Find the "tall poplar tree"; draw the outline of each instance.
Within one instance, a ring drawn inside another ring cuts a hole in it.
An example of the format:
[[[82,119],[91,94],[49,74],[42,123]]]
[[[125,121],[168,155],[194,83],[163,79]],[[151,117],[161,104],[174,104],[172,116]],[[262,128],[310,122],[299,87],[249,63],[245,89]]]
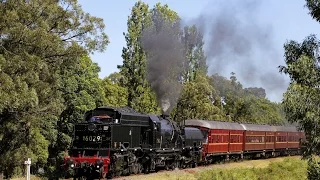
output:
[[[129,106],[141,112],[148,113],[158,113],[159,111],[158,103],[156,99],[155,93],[151,90],[150,85],[146,78],[147,72],[146,68],[147,64],[147,59],[145,51],[142,46],[140,39],[145,28],[146,28],[152,25],[156,26],[158,28],[162,28],[156,25],[155,16],[160,15],[166,20],[173,22],[178,19],[177,13],[173,11],[166,5],[162,5],[158,3],[150,10],[148,5],[138,0],[133,7],[127,23],[128,27],[128,31],[125,35],[126,45],[123,49],[122,57],[123,59],[123,65],[118,66],[120,73],[124,78],[121,79],[121,85],[128,89],[128,106]]]
[[[207,73],[206,57],[203,48],[204,44],[203,35],[195,25],[191,26],[185,26],[181,38],[182,43],[184,44],[184,50],[187,60],[188,60],[186,65],[185,63],[186,68],[186,72],[184,72],[183,77],[184,81],[192,81],[196,79],[197,74],[206,75]]]
[[[149,7],[148,5],[140,1],[135,3],[132,9],[131,14],[128,18],[127,27],[128,25],[128,31],[125,35],[126,45],[122,51],[123,65],[117,67],[120,69],[120,74],[124,77],[121,81],[121,85],[127,89],[128,93],[128,106],[133,108],[141,112],[146,113],[157,112],[158,108],[154,93],[151,90],[146,80],[146,56],[139,39],[145,26],[149,25],[151,21]]]

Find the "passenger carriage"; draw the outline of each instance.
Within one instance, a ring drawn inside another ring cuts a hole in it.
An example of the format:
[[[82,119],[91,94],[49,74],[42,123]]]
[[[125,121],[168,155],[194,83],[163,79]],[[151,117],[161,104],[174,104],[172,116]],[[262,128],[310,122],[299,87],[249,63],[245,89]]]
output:
[[[299,153],[301,144],[300,143],[303,138],[303,132],[299,132],[296,127],[292,126],[274,126],[276,130],[275,137],[275,150],[277,154],[297,154]]]
[[[274,150],[274,134],[276,130],[273,126],[268,125],[252,124],[242,124],[245,129],[244,136],[244,145],[243,143],[244,149],[244,153],[247,154],[252,157],[263,155],[263,156],[267,155],[271,155]]]
[[[203,149],[203,156],[205,160],[210,162],[221,159],[238,158],[252,158],[264,156],[268,157],[283,154],[296,154],[300,149],[300,143],[304,133],[297,131],[296,127],[292,126],[274,126],[257,124],[253,124],[228,122],[204,120],[191,119],[189,120],[185,120],[184,125],[187,127],[193,127],[201,129],[207,141],[202,145]]]
[[[241,158],[243,151],[243,141],[244,127],[237,123],[217,121],[213,121],[201,120],[192,119],[185,121],[185,126],[200,128],[205,135],[207,140],[203,145],[203,153],[207,160],[211,161],[216,159],[220,159],[225,157],[227,158]]]

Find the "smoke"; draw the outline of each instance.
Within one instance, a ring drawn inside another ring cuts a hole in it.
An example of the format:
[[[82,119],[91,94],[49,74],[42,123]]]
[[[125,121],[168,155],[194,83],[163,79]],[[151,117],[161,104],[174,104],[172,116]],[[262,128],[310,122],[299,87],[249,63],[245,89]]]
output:
[[[244,86],[261,86],[266,89],[267,95],[277,101],[281,101],[282,94],[286,89],[288,85],[288,79],[279,73],[278,66],[283,62],[281,52],[274,48],[273,35],[272,27],[265,24],[259,24],[258,16],[262,1],[252,0],[246,0],[240,1],[236,0],[224,1],[221,0],[214,3],[216,8],[208,10],[195,19],[188,23],[196,24],[203,32],[205,39],[205,50],[207,58],[208,71],[211,75],[217,73],[224,76],[229,77],[231,72],[235,72],[238,79]]]
[[[173,23],[168,23],[159,15],[155,15],[153,18],[154,25],[144,30],[140,39],[144,50],[146,51],[147,57],[147,79],[150,84],[152,89],[156,92],[157,98],[164,113],[169,113],[176,104],[180,94],[182,87],[182,85],[179,80],[180,80],[181,74],[185,69],[184,65],[186,61],[186,58],[183,52],[183,46],[177,35],[180,31],[180,22]]]

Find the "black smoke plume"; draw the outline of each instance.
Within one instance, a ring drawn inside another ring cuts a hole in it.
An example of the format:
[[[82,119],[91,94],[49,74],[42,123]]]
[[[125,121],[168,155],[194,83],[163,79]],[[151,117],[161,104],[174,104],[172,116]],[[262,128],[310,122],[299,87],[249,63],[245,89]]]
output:
[[[269,25],[263,24],[259,24],[259,9],[263,1],[253,0],[230,0],[226,1],[220,0],[216,0],[211,6],[207,6],[210,10],[204,10],[201,15],[187,24],[194,23],[203,31],[205,39],[205,50],[207,58],[208,71],[211,75],[217,73],[226,77],[230,77],[230,72],[235,72],[238,79],[244,86],[261,86],[266,89],[268,95],[275,100],[280,101],[283,93],[286,89],[288,85],[288,79],[279,73],[278,66],[283,63],[283,58],[280,52],[274,48],[274,41],[273,28]]]
[[[183,52],[183,46],[179,38],[180,28],[180,23],[178,20],[174,23],[169,23],[159,15],[155,14],[153,17],[154,24],[150,27],[145,29],[144,30],[141,37],[141,42],[147,56],[147,79],[151,86],[151,87],[156,93],[159,104],[161,106],[164,113],[169,113],[176,104],[180,94],[182,87],[180,80],[181,74],[185,69],[184,65],[186,60],[185,56]]]

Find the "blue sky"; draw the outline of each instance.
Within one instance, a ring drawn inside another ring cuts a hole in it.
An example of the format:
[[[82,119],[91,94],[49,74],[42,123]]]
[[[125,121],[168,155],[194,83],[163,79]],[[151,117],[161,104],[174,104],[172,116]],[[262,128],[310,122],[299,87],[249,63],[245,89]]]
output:
[[[319,31],[320,25],[308,15],[308,10],[304,7],[305,1],[303,0],[261,0],[260,7],[252,16],[255,16],[259,23],[260,24],[271,27],[273,42],[272,47],[278,52],[277,63],[272,64],[272,72],[277,73],[276,65],[283,64],[283,44],[288,40],[296,40],[300,42],[308,35],[312,33],[316,35]],[[104,19],[106,27],[105,31],[109,37],[110,43],[104,53],[96,53],[91,56],[93,61],[97,62],[101,68],[101,71],[99,75],[102,78],[113,72],[118,71],[117,65],[122,64],[122,59],[121,57],[122,49],[125,45],[125,40],[123,34],[127,29],[127,19],[130,14],[131,7],[133,6],[136,1],[134,0],[115,0],[111,1],[101,0],[79,0],[79,2],[82,6],[83,10],[93,15]],[[151,7],[157,3],[168,4],[170,8],[176,11],[182,19],[189,20],[197,17],[204,12],[209,13],[219,8],[219,3],[215,0],[145,0],[144,2],[149,4]],[[267,94],[269,99],[273,101],[280,101],[285,88],[279,91],[273,91],[267,88]],[[261,83],[247,82],[243,86],[264,86]],[[229,68],[227,72],[224,75],[228,77],[232,69]],[[234,0],[230,0],[231,4]],[[236,0],[239,4],[240,0]]]

